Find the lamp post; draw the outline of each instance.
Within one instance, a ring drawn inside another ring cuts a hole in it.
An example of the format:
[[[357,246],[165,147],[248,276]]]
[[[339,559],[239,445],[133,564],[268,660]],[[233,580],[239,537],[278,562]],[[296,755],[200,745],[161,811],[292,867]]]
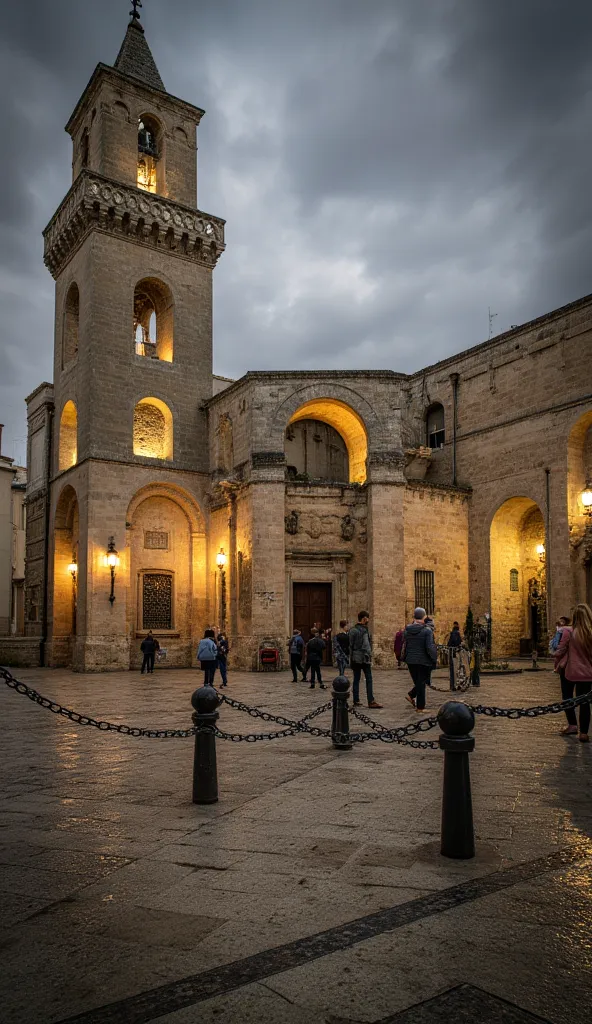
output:
[[[107,552],[105,556],[105,565],[110,568],[111,582],[109,601],[112,606],[115,599],[114,589],[115,581],[115,568],[119,566],[120,560],[115,545],[113,536],[111,536],[108,543]]]
[[[226,573],[225,569],[227,562],[227,557],[222,546],[216,557],[216,563],[219,571],[220,583],[220,629],[225,632],[226,628]]]
[[[78,566],[75,560],[75,555],[73,555],[73,561],[68,565],[67,570],[71,575],[72,579],[72,634],[76,635],[76,621],[77,599],[77,580]]]
[[[586,489],[582,492],[581,497],[584,513],[589,522],[592,522],[592,488],[587,485]]]

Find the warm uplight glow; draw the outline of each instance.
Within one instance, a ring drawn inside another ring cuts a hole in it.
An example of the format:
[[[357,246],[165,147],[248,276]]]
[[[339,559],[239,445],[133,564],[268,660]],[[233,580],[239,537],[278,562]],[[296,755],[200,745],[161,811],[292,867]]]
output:
[[[586,489],[581,496],[581,500],[583,505],[585,509],[592,509],[592,489]]]
[[[137,181],[138,188],[155,194],[157,189],[156,174],[156,164],[153,158],[149,156],[143,156],[138,160]]]
[[[223,569],[227,562],[227,557],[222,548],[221,548],[219,553],[217,554],[216,559],[217,566]]]
[[[73,562],[68,565],[67,570],[73,577],[77,574],[78,568],[77,563]]]
[[[545,548],[544,544],[541,543],[536,546],[536,551],[539,556],[541,556],[545,554]]]
[[[364,483],[366,479],[367,440],[365,427],[361,418],[356,412],[343,402],[333,399],[314,399],[303,404],[291,418],[290,423],[295,423],[303,419],[315,419],[330,425],[341,435],[347,447],[349,460],[350,483]]]

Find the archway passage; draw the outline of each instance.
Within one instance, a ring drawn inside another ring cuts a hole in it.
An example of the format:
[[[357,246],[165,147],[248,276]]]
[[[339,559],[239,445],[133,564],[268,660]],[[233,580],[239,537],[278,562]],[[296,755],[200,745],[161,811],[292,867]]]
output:
[[[531,498],[518,496],[509,499],[498,509],[491,523],[490,536],[492,643],[494,657],[505,657],[528,653],[533,647],[543,651],[547,644],[545,523],[540,508]]]
[[[59,438],[59,472],[64,471],[75,465],[77,461],[77,410],[74,402],[68,401],[63,408],[60,421]]]
[[[54,527],[53,605],[52,626],[52,636],[54,651],[54,660],[58,663],[66,664],[71,658],[69,647],[70,638],[76,635],[77,627],[78,556],[79,548],[79,509],[76,491],[68,484],[61,493],[56,508]],[[60,650],[60,644],[64,649]]]
[[[134,411],[133,434],[133,451],[134,455],[166,460],[173,460],[173,420],[171,411],[165,403],[155,397],[148,397],[141,400],[136,406]]]
[[[313,419],[305,419],[289,425],[286,431],[286,443],[285,447],[288,475],[292,479],[309,479],[343,483],[349,481],[349,458],[345,440],[333,427],[321,421]]]
[[[174,305],[171,291],[165,283],[155,278],[145,278],[136,285],[134,293],[134,305],[133,330],[135,354],[169,362],[173,362]]]
[[[365,426],[360,416],[349,406],[335,399],[314,399],[303,404],[291,417],[288,425],[297,424],[303,421],[316,421],[332,428],[345,442],[349,467],[349,482],[362,484],[366,481],[367,438]],[[336,446],[335,460],[339,459],[337,453],[339,446],[335,439],[324,439]]]

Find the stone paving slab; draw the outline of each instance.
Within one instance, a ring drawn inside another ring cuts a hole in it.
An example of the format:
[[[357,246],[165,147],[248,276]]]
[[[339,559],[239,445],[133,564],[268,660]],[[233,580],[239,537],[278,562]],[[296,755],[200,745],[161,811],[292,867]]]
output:
[[[591,749],[558,735],[559,716],[515,722],[479,718],[471,763],[478,853],[473,862],[444,861],[438,854],[442,754],[375,742],[337,753],[325,739],[301,736],[257,744],[218,744],[221,801],[207,808],[190,803],[192,741],[136,739],[75,726],[7,690],[0,694],[5,723],[0,798],[0,874],[0,903],[7,907],[2,922],[2,1024],[54,1024],[75,1015],[244,958],[375,913],[426,899],[575,844],[584,849],[592,836]],[[554,1022],[583,1020],[581,994],[590,990],[588,933],[589,869],[579,864],[533,892],[531,881],[322,957],[311,963],[157,1018],[174,1021],[205,1020],[336,1021],[344,1006],[349,1020],[378,1021],[467,982]],[[31,669],[18,675],[32,686],[93,717],[152,727],[186,728],[191,724],[189,696],[200,680],[195,672],[158,671],[149,681],[135,673],[86,676]],[[290,682],[288,674],[232,674],[229,692],[238,699],[298,719],[328,695]],[[557,699],[557,679],[552,672],[484,679],[477,702],[514,706]],[[389,726],[416,720],[404,697],[408,673],[377,673],[377,692],[386,707],[371,716]],[[224,707],[220,724],[229,731],[268,730],[269,725]],[[569,984],[561,1002],[559,980],[546,978],[554,961],[565,971],[570,951]],[[521,966],[510,976],[506,967],[519,956]],[[432,709],[447,696],[430,693]],[[561,901],[567,885],[569,911]]]

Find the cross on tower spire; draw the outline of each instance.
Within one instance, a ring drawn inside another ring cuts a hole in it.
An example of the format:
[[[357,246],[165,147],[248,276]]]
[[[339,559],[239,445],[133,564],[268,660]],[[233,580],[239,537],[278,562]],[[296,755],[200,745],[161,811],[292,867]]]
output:
[[[142,0],[132,0],[133,10],[129,13],[133,23],[134,21],[139,23],[140,19],[139,7],[140,9],[143,5]]]

